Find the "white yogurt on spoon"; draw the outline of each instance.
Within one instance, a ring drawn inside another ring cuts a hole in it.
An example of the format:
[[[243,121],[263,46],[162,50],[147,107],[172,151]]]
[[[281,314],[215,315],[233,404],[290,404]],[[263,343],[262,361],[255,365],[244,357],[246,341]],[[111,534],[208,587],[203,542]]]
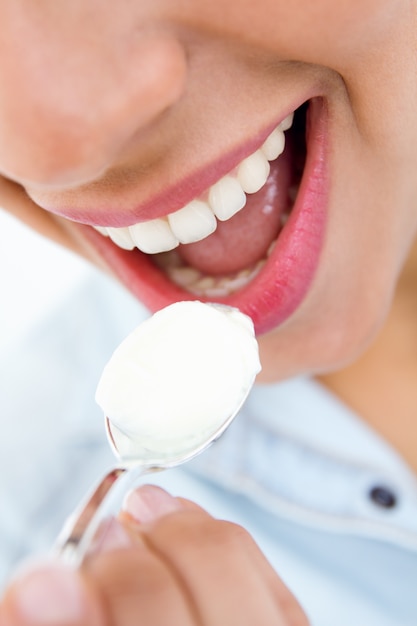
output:
[[[120,457],[137,459],[139,447],[144,457],[157,458],[162,456],[179,455],[196,446],[197,442],[206,440],[240,407],[261,368],[252,320],[237,310],[227,306],[190,301],[184,301],[166,307],[145,321],[119,345],[104,370],[96,392],[96,399],[110,422],[111,430],[110,436]]]
[[[96,398],[106,417],[105,421],[110,443],[119,460],[118,465],[107,473],[88,497],[69,518],[58,539],[56,549],[63,560],[74,565],[81,564],[99,526],[120,503],[119,499],[141,476],[150,472],[176,466],[193,458],[220,436],[232,421],[246,398],[260,369],[258,351],[252,321],[236,309],[218,304],[208,305],[199,302],[180,302],[162,310],[144,322],[120,344],[105,368],[97,389]]]

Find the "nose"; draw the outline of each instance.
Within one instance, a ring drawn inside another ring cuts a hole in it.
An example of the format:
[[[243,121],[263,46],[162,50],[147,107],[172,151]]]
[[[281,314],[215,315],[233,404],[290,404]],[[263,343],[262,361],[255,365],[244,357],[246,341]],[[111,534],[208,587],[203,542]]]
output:
[[[76,32],[61,37],[58,32],[26,35],[17,50],[15,38],[0,42],[0,173],[24,185],[42,189],[70,187],[90,182],[97,178],[140,139],[142,133],[181,97],[185,85],[186,59],[184,48],[174,35],[153,30],[148,33],[134,33],[129,36],[105,37],[93,32],[86,34]]]

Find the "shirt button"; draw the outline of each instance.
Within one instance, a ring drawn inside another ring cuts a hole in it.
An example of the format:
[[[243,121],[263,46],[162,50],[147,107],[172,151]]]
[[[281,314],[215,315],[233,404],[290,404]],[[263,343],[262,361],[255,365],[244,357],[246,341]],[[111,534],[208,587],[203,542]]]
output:
[[[369,495],[374,504],[382,508],[389,509],[395,507],[397,503],[397,499],[395,493],[390,489],[384,486],[375,486],[370,490]]]

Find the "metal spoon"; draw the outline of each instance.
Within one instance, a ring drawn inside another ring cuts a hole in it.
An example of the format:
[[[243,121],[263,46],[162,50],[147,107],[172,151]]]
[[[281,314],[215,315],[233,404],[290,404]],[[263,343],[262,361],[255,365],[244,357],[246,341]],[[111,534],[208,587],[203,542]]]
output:
[[[247,397],[251,387],[249,387],[232,414],[215,430],[207,434],[201,440],[195,439],[189,441],[168,454],[164,455],[141,446],[140,441],[135,441],[125,435],[112,424],[109,419],[105,417],[105,427],[110,445],[120,463],[107,473],[99,483],[68,519],[57,540],[56,551],[61,559],[75,566],[80,564],[88,551],[100,525],[113,509],[115,499],[122,497],[135,483],[139,477],[145,474],[174,467],[188,461],[199,454],[220,437],[236,416]]]
[[[57,550],[61,558],[76,565],[80,564],[88,551],[99,527],[101,532],[103,521],[120,508],[120,502],[115,506],[116,497],[122,498],[141,475],[177,466],[193,458],[219,438],[235,417],[245,400],[260,369],[257,344],[253,332],[253,324],[242,313],[226,305],[206,304],[196,301],[177,303],[155,314],[122,342],[104,370],[98,387],[100,404],[105,414],[128,415],[129,420],[105,419],[105,426],[109,442],[118,460],[116,467],[106,474],[99,484],[68,520],[58,539]],[[166,382],[166,389],[152,383],[156,371]],[[141,407],[146,407],[149,429],[146,420],[140,417]],[[160,430],[155,430],[155,420],[158,425],[159,417],[163,417]],[[181,354],[181,366],[177,367],[177,354]],[[174,398],[174,406],[169,405],[170,393]],[[117,398],[115,411],[113,397]],[[165,439],[159,434],[165,432]]]

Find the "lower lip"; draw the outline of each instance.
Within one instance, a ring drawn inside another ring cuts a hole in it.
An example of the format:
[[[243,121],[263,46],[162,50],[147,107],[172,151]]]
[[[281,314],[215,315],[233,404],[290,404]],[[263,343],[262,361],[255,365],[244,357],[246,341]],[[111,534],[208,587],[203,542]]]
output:
[[[323,245],[327,211],[328,181],[326,162],[327,144],[327,112],[323,99],[315,98],[309,104],[309,127],[307,143],[307,157],[302,180],[295,204],[267,262],[259,274],[243,289],[229,296],[215,300],[238,308],[252,318],[257,334],[265,333],[282,324],[300,305],[307,293],[314,277]],[[210,300],[195,296],[174,284],[153,263],[150,257],[137,250],[127,251],[121,249],[90,227],[79,226],[110,272],[153,312],[180,300]]]

